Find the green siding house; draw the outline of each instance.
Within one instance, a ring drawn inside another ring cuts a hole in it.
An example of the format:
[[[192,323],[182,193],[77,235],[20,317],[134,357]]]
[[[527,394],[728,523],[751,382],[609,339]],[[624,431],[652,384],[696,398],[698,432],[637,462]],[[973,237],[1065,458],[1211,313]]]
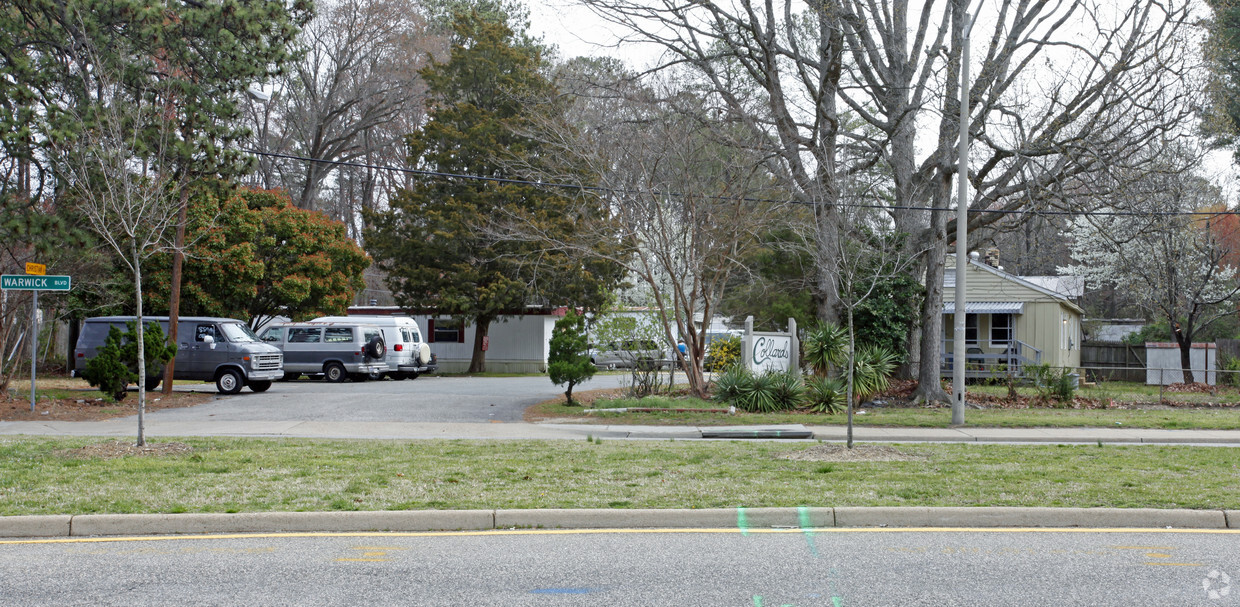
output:
[[[980,261],[974,252],[966,266],[966,377],[995,377],[1011,373],[1022,377],[1025,365],[1043,363],[1056,367],[1080,368],[1083,309],[1071,300],[1080,297],[1084,282],[1075,276],[1017,276],[1006,272],[1000,267]],[[953,367],[956,274],[954,257],[950,257],[944,281],[944,322],[942,374],[950,377]]]

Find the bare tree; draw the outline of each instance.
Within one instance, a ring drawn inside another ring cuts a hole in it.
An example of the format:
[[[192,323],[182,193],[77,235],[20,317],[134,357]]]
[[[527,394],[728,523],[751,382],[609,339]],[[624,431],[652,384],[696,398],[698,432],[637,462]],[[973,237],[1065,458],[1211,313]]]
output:
[[[831,257],[841,227],[838,154],[842,123],[837,108],[844,57],[843,12],[837,0],[812,0],[802,5],[791,0],[775,1],[742,0],[727,3],[626,0],[581,0],[602,17],[632,31],[632,37],[659,45],[666,51],[660,70],[679,65],[712,95],[720,110],[715,119],[731,124],[763,158],[764,168],[792,198],[811,203],[817,228],[813,242],[822,258]],[[839,294],[829,287],[836,282],[830,266],[819,264],[813,285],[819,318],[835,320]]]
[[[705,397],[706,391],[701,365],[705,352],[705,331],[732,273],[743,270],[742,256],[758,243],[755,235],[766,229],[782,204],[754,200],[770,193],[770,181],[763,159],[744,139],[746,134],[712,119],[710,104],[694,91],[683,91],[671,84],[639,86],[621,77],[609,83],[565,82],[563,73],[560,84],[578,94],[566,121],[539,124],[547,151],[556,161],[540,165],[561,167],[564,173],[541,175],[545,179],[585,185],[581,210],[575,214],[579,237],[571,243],[552,238],[533,221],[516,221],[504,226],[506,235],[539,241],[545,246],[619,264],[647,292],[659,319],[666,348],[673,349],[678,335],[686,341],[687,355],[678,361],[694,393]],[[597,76],[616,66],[596,65],[584,70]],[[615,243],[614,247],[598,247],[599,242]]]
[[[815,243],[821,257],[829,258],[842,227],[839,210],[841,178],[882,165],[893,181],[890,213],[896,229],[913,235],[909,245],[922,252],[926,294],[918,352],[920,395],[928,400],[947,400],[937,380],[941,351],[943,262],[953,225],[944,210],[950,208],[960,103],[958,88],[966,26],[979,13],[973,39],[983,41],[970,66],[969,134],[974,143],[969,180],[974,190],[970,229],[988,225],[1007,212],[1067,205],[1061,194],[1068,184],[1131,162],[1134,150],[1183,129],[1191,120],[1194,90],[1192,6],[1175,0],[1146,0],[1120,5],[1073,0],[1061,2],[1002,1],[982,3],[970,12],[967,0],[813,0],[740,0],[728,3],[645,2],[636,0],[581,0],[600,15],[629,29],[632,38],[661,45],[668,51],[660,68],[690,65],[728,109],[723,115],[763,138],[774,176],[799,199],[815,203],[820,219]],[[838,294],[831,293],[830,268],[819,267],[820,318],[834,319]],[[850,129],[840,118],[838,98],[870,128]]]
[[[302,57],[277,84],[268,101],[251,100],[247,114],[254,133],[253,144],[258,151],[275,155],[260,157],[258,178],[262,187],[288,189],[299,208],[324,210],[351,225],[351,235],[357,236],[357,213],[360,207],[372,208],[390,192],[387,173],[370,167],[381,165],[395,165],[404,162],[403,136],[416,128],[425,117],[426,94],[419,72],[431,55],[447,47],[445,36],[433,34],[418,4],[407,0],[345,0],[322,6],[322,12],[301,32]],[[333,203],[322,199],[325,183],[340,201]],[[338,161],[370,166],[338,167]]]
[[[61,178],[71,198],[92,229],[115,253],[132,275],[132,286],[137,319],[138,413],[137,445],[145,445],[146,360],[143,317],[142,261],[157,251],[171,247],[168,231],[176,225],[183,183],[158,167],[167,167],[167,157],[175,140],[174,125],[164,114],[164,109],[145,102],[146,96],[138,95],[131,100],[117,91],[109,81],[99,78],[94,85],[100,93],[99,110],[87,123],[92,126],[72,140],[65,139],[53,141]]]

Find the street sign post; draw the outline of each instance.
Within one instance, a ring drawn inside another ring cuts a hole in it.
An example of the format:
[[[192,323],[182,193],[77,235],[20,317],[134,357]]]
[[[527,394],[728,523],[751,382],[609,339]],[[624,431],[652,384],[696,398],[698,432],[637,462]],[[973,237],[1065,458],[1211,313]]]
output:
[[[25,275],[0,275],[0,289],[7,290],[37,290],[68,291],[71,289],[71,277],[66,275],[37,276]]]
[[[0,275],[0,290],[27,290],[32,291],[31,336],[31,369],[30,392],[30,406],[32,414],[36,409],[36,395],[35,390],[38,335],[38,294],[40,290],[59,291],[69,291],[71,287],[71,277],[66,275],[58,275],[48,276],[42,275],[46,269],[43,264],[27,263],[26,268],[27,273],[40,275]]]

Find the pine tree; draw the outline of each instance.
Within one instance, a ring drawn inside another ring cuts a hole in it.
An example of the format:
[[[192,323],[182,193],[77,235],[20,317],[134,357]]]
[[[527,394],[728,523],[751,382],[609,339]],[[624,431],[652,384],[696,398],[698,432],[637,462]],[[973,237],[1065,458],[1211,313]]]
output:
[[[584,317],[570,309],[566,315],[555,322],[549,346],[548,373],[554,385],[566,385],[566,401],[569,406],[575,405],[572,396],[573,387],[593,377],[596,368],[590,360],[589,349]]]

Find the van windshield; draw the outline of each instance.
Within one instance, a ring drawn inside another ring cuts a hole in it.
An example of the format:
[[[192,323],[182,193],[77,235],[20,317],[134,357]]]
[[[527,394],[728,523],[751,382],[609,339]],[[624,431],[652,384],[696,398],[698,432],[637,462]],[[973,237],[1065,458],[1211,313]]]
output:
[[[221,323],[219,325],[221,332],[227,341],[235,343],[258,342],[259,338],[251,331],[247,325],[236,323]]]

